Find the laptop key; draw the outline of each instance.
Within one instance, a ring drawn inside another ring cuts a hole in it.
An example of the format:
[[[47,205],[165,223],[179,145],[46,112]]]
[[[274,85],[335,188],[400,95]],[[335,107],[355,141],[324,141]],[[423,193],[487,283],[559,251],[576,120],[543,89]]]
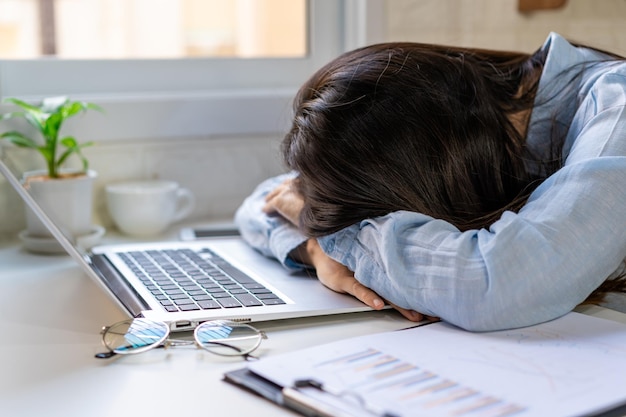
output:
[[[222,298],[217,298],[218,303],[224,307],[225,308],[229,308],[242,307],[242,304],[238,302],[235,298],[231,297],[226,297]]]
[[[215,298],[224,298],[231,297],[231,295],[229,293],[225,292],[215,292],[210,294]]]
[[[202,295],[195,295],[191,298],[197,302],[200,301],[208,300],[212,300],[213,299],[210,295],[204,294]]]
[[[217,289],[221,289],[221,288],[218,284],[214,283],[207,283],[205,284],[201,284],[202,287],[209,291],[212,290]]]
[[[249,294],[238,294],[234,296],[238,301],[242,303],[242,304],[247,307],[258,306],[264,305],[262,303],[253,296]]]
[[[262,288],[258,288],[250,289],[249,291],[254,294],[256,295],[265,294],[272,294],[271,290],[268,289],[264,287]]]
[[[275,295],[276,294],[270,293],[265,293],[263,294],[255,294],[256,297],[261,300],[272,299],[280,298]]]
[[[167,275],[163,274],[158,274],[160,275],[153,275],[151,276],[154,281],[162,283],[172,283],[172,280]]]
[[[182,299],[189,298],[189,296],[185,293],[181,291],[180,291],[176,293],[174,292],[167,292],[167,294],[170,298],[174,300],[178,299]]]
[[[184,284],[186,285],[181,285],[181,286],[185,291],[189,292],[195,290],[199,290],[200,288],[198,285],[194,284]]]
[[[176,282],[177,283],[182,286],[182,285],[193,284],[193,281],[188,278],[189,277],[183,276],[185,277],[173,277],[173,278]]]
[[[238,284],[234,283],[235,284],[229,284],[223,285],[223,288],[229,291],[232,290],[239,289],[243,288]]]
[[[198,305],[203,309],[218,309],[222,307],[219,303],[213,300],[204,300],[202,301],[198,301]]]
[[[256,289],[264,289],[266,288],[262,285],[255,282],[253,283],[242,283],[242,286],[249,290]]]
[[[200,310],[200,307],[194,304],[187,304],[183,305],[179,305],[179,309],[182,311],[187,311]]]
[[[279,298],[271,298],[269,299],[264,299],[262,300],[263,304],[268,305],[275,305],[286,304],[284,301]]]
[[[179,306],[186,305],[195,304],[195,303],[192,299],[186,298],[188,299],[175,299],[173,300],[175,304]]]
[[[162,285],[160,286],[162,290],[166,291],[169,290],[174,290],[180,288],[177,285],[173,284],[169,284],[165,285]]]
[[[212,289],[207,289],[207,292],[214,296],[214,297],[222,295],[227,295],[229,294],[222,289],[220,288],[210,288]]]
[[[174,305],[165,305],[164,308],[166,311],[171,312],[176,312],[180,310]]]

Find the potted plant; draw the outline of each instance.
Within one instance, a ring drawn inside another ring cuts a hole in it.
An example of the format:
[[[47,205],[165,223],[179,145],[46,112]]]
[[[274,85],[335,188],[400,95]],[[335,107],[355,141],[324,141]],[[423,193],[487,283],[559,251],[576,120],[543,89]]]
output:
[[[25,119],[35,130],[35,135],[31,135],[32,129],[28,132],[13,130],[2,133],[0,137],[20,147],[34,149],[44,158],[46,170],[27,172],[23,174],[23,183],[30,191],[33,197],[50,217],[63,229],[75,238],[94,232],[94,227],[91,222],[93,202],[93,182],[97,174],[89,168],[88,161],[82,152],[83,148],[93,145],[92,141],[80,144],[73,136],[60,137],[61,127],[67,119],[90,110],[102,110],[98,105],[81,101],[73,101],[66,97],[51,97],[42,100],[40,104],[31,104],[16,98],[8,98],[3,101],[16,105],[20,109],[0,115],[0,121],[15,119]],[[31,210],[27,210],[27,228],[22,237],[29,239],[50,239],[50,234],[37,218]],[[64,166],[74,154],[81,162],[81,169],[68,169]]]

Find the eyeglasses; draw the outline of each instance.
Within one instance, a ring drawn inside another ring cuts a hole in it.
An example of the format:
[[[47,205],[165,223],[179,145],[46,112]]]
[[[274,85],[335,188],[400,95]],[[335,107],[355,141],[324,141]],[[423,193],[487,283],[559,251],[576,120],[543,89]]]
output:
[[[169,339],[170,327],[166,323],[143,318],[134,318],[103,327],[102,332],[102,343],[109,351],[96,354],[95,357],[101,359],[109,358],[118,354],[123,355],[141,353],[153,348],[195,345],[217,355],[226,356],[242,356],[247,360],[254,357],[249,354],[260,346],[262,340],[267,338],[266,334],[247,324],[224,320],[207,321],[197,326],[194,331],[194,340]]]

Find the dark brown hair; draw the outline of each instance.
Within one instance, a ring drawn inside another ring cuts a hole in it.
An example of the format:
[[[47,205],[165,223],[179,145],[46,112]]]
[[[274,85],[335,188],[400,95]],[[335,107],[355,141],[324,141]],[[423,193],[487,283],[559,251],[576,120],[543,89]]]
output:
[[[399,210],[415,211],[448,221],[462,230],[483,227],[493,222],[505,209],[521,205],[538,179],[528,174],[523,137],[510,120],[513,115],[531,108],[544,55],[483,51],[409,43],[393,43],[374,45],[346,53],[319,70],[300,90],[295,101],[295,115],[292,128],[283,142],[284,157],[289,167],[299,172],[301,189],[305,203],[300,225],[311,237],[329,234],[364,219]]]
[[[530,54],[408,43],[385,43],[366,47],[343,54],[316,72],[300,89],[295,99],[293,124],[282,145],[283,157],[289,167],[299,173],[298,186],[305,202],[299,223],[305,234],[315,237],[329,234],[363,220],[401,210],[418,212],[450,222],[461,230],[489,227],[506,210],[517,211],[540,182],[559,168],[563,133],[546,132],[552,142],[552,153],[548,160],[538,161],[525,146],[525,119],[517,126],[512,122],[519,115],[527,114],[533,106],[539,78],[545,59],[545,50]],[[603,284],[588,300],[599,301],[606,291],[625,291],[624,275]],[[529,163],[542,169],[528,170]]]

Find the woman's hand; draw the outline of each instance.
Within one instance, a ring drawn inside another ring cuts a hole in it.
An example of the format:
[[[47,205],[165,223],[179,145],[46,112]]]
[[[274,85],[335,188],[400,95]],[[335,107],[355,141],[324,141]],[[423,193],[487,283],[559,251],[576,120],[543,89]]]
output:
[[[262,211],[268,214],[279,214],[287,220],[296,226],[298,226],[300,214],[303,208],[304,202],[301,196],[297,191],[294,184],[294,178],[283,182],[268,194],[265,198],[265,204]]]
[[[412,310],[405,309],[388,302],[393,308],[399,312],[406,318],[411,321],[417,322],[421,321],[425,319],[432,322],[441,320],[437,317],[427,316]]]
[[[301,262],[313,266],[315,269],[319,280],[327,287],[336,292],[350,294],[372,308],[378,310],[384,307],[384,301],[373,291],[359,283],[354,277],[354,273],[345,266],[329,257],[323,252],[316,239],[311,238],[304,243],[292,253],[292,257]]]
[[[353,296],[375,310],[379,310],[383,308],[385,303],[379,295],[356,280],[354,273],[345,266],[331,258],[323,252],[316,239],[309,239],[295,251],[292,255],[297,261],[313,266],[316,270],[318,278],[325,286],[336,292],[349,294]],[[412,310],[403,309],[392,304],[392,306],[402,314],[406,318],[412,321],[420,321],[424,319],[423,315]]]

